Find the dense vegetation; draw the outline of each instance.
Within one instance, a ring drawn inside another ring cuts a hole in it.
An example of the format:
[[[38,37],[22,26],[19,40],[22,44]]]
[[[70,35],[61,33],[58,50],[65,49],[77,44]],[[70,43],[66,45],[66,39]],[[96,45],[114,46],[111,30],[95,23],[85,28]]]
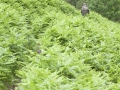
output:
[[[81,7],[84,2],[86,2],[90,9],[95,11],[99,13],[103,16],[108,18],[109,19],[113,21],[120,22],[120,0],[108,0],[110,1],[106,0],[64,0],[66,1],[74,6],[78,9],[81,9]]]
[[[100,15],[96,13],[91,11],[91,12],[88,16],[84,17],[81,16],[80,12],[73,7],[66,3],[62,0],[20,0],[22,1],[16,0],[1,0],[0,3],[0,58],[0,90],[15,90],[13,89],[20,90],[119,90],[120,88],[120,43],[119,45],[120,39],[120,34],[119,30],[120,28],[120,24],[115,23],[108,20]]]

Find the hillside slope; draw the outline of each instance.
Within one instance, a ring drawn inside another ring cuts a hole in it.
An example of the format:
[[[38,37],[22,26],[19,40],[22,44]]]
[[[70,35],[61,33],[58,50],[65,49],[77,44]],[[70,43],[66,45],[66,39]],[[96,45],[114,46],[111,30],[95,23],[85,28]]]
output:
[[[16,87],[16,90],[103,90],[120,90],[120,58],[119,54],[120,44],[119,45],[120,39],[120,34],[119,30],[120,28],[120,24],[115,23],[110,21],[96,13],[91,11],[89,15],[85,17],[81,16],[80,12],[73,7],[61,0],[20,0],[22,1],[16,0],[1,0],[0,3],[0,37],[0,42],[1,40],[0,47],[1,51],[0,52],[1,59],[0,60],[0,76],[2,77],[0,80],[0,90],[6,90],[7,88],[12,89]]]

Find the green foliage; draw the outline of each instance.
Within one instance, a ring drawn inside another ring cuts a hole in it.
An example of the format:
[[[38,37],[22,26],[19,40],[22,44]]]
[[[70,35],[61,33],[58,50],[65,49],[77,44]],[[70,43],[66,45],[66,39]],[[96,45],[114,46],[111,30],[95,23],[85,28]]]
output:
[[[91,9],[95,11],[108,18],[111,20],[120,22],[120,17],[119,19],[120,13],[119,14],[120,11],[120,4],[119,6],[120,2],[119,0],[110,0],[109,2],[106,0],[97,0],[95,3],[94,0],[91,8]]]
[[[81,13],[73,7],[66,3],[62,0],[20,0],[22,1],[16,0],[0,0],[0,7],[0,39],[0,58],[0,90],[15,90],[13,89],[20,90],[102,90],[100,89],[107,90],[119,90],[120,88],[119,83],[120,85],[120,67],[119,63],[120,63],[119,49],[120,35],[119,31],[120,25],[116,23],[110,21],[100,15],[96,13],[91,11],[90,15],[83,17],[79,14]]]
[[[119,19],[120,15],[120,7],[119,3],[120,5],[120,0],[109,0],[109,2],[106,0],[93,0],[95,1],[91,0],[85,0],[87,1],[83,0],[64,0],[66,1],[74,6],[78,9],[81,9],[83,3],[86,2],[88,6],[90,9],[91,10],[93,10],[99,13],[103,16],[106,17],[111,20],[114,21],[120,22],[120,17]]]

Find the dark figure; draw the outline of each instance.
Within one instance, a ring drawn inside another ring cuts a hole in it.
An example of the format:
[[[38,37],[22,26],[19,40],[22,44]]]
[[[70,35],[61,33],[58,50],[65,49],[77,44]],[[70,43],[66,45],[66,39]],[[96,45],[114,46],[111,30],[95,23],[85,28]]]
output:
[[[86,5],[86,3],[83,3],[83,5],[81,9],[81,13],[84,17],[86,14],[89,14],[89,9]]]

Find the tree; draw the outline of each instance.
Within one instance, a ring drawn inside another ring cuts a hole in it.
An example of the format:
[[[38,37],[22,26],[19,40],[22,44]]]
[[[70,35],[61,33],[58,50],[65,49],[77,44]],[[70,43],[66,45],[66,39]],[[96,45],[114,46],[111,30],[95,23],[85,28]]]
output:
[[[87,4],[91,10],[93,10],[99,13],[103,16],[106,17],[111,20],[114,21],[120,22],[120,0],[108,0],[110,1],[106,0],[86,0],[85,4],[86,2]],[[77,9],[81,9],[82,5],[83,2],[84,4],[84,0],[65,0],[72,5],[74,5]]]

